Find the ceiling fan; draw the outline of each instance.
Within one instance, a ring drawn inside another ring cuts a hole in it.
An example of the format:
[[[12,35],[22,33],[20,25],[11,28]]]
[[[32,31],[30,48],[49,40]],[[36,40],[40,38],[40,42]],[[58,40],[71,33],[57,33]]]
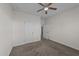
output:
[[[57,8],[51,7],[49,7],[53,4],[51,3],[47,3],[49,4],[45,5],[42,3],[37,3],[42,6],[43,6],[43,8],[36,11],[39,12],[43,10],[45,11],[45,14],[47,14],[47,12],[49,9],[52,10],[57,10]]]

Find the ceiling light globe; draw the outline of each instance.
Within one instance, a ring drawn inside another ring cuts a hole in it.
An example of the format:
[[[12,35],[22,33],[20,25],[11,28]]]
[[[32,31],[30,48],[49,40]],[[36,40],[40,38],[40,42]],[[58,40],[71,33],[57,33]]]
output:
[[[48,10],[48,7],[45,7],[44,10]]]

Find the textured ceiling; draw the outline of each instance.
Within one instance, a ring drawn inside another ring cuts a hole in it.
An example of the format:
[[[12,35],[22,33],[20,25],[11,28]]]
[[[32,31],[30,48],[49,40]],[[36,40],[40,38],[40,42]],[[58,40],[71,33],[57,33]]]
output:
[[[56,11],[52,10],[48,10],[48,14],[46,15],[45,15],[44,11],[38,12],[40,13],[37,12],[35,12],[43,7],[36,3],[13,3],[12,5],[14,10],[17,11],[19,11],[31,14],[39,16],[49,16],[53,16],[53,15],[63,11],[67,10],[71,8],[73,8],[77,6],[79,6],[79,4],[77,3],[54,3],[50,6],[58,8]]]

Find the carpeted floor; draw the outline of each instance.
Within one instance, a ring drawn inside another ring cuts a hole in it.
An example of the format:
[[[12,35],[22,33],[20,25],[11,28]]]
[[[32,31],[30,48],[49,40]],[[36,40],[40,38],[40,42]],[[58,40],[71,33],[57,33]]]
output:
[[[26,44],[19,46],[13,48],[10,54],[10,56],[79,56],[79,51],[66,46],[52,41],[50,40],[44,40],[46,39],[40,41],[27,44]]]

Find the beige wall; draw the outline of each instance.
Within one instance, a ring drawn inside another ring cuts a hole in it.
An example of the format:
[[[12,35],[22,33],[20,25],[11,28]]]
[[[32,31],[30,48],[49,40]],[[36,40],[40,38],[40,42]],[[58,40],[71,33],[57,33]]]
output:
[[[41,21],[40,17],[33,15],[22,12],[18,11],[15,12],[15,18],[14,16],[15,19],[13,25],[13,34],[14,46],[20,45],[33,42],[38,41],[42,38],[40,37],[41,35]]]
[[[46,20],[45,25],[45,27],[44,30],[45,28],[44,32],[44,34],[45,32],[44,37],[52,40],[63,44],[71,47],[79,50],[79,7],[74,7],[76,8],[73,8],[69,10],[63,12],[53,16],[53,17],[50,18]]]
[[[9,55],[10,52],[13,46],[12,43],[13,39],[12,41],[12,16],[13,16],[12,12],[13,12],[9,4],[0,4],[0,56],[2,56],[7,55],[5,56]]]

